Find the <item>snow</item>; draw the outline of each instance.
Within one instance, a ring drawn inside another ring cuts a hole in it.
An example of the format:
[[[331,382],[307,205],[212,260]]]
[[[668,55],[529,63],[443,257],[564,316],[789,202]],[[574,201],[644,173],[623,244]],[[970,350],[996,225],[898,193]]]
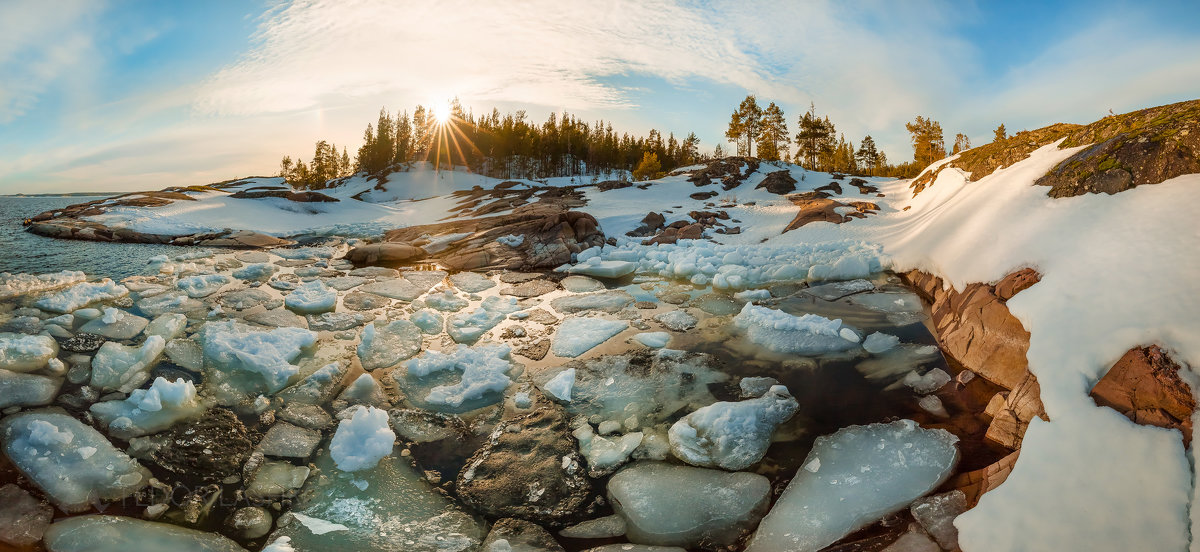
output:
[[[340,470],[351,472],[365,470],[375,467],[381,459],[391,453],[396,436],[389,426],[388,415],[386,411],[377,408],[358,406],[354,411],[350,418],[341,420],[330,444],[330,455]]]
[[[111,341],[105,342],[96,353],[93,359],[90,385],[101,390],[117,390],[127,393],[139,387],[149,379],[149,373],[165,348],[165,341],[161,336],[148,336],[141,346],[127,346]]]
[[[421,350],[422,330],[413,323],[405,320],[395,320],[382,326],[372,323],[365,326],[361,334],[361,341],[357,348],[357,354],[365,370],[373,370],[392,366],[413,356]]]
[[[408,378],[423,379],[440,372],[461,372],[461,379],[456,383],[436,386],[430,389],[424,400],[432,405],[438,406],[459,407],[470,401],[477,401],[488,395],[503,392],[512,381],[508,374],[512,367],[509,347],[505,345],[483,345],[472,347],[460,344],[450,353],[427,351],[405,364]]]
[[[684,547],[725,547],[733,544],[743,533],[753,527],[765,510],[769,500],[770,484],[766,477],[748,472],[729,472],[654,462],[637,462],[622,470],[612,477],[607,485],[608,495],[616,514],[626,519],[626,535],[631,542],[648,545],[672,545]]]
[[[150,472],[116,448],[96,430],[68,415],[49,411],[35,411],[15,414],[0,421],[0,433],[6,455],[22,473],[46,493],[53,503],[66,512],[77,512],[90,509],[94,501],[120,499],[128,496],[146,485],[150,477]],[[95,449],[89,454],[81,454],[85,449]]]
[[[315,280],[298,286],[285,297],[284,304],[288,309],[300,314],[318,314],[333,311],[337,303],[337,291],[326,286],[321,280]]]
[[[149,389],[134,389],[126,399],[95,403],[89,409],[112,436],[127,440],[131,438],[154,433],[169,428],[176,422],[203,412],[206,408],[197,397],[196,388],[192,382],[182,379],[171,382],[161,377],[157,377]]]
[[[496,238],[497,242],[503,245],[514,248],[521,246],[524,243],[525,235],[514,235],[510,234]]]
[[[840,319],[831,320],[815,314],[796,316],[778,310],[747,303],[733,321],[733,325],[745,333],[748,340],[771,351],[779,353],[817,354],[847,350],[856,346],[858,336],[852,332],[848,335],[842,332],[850,328],[843,326]]]
[[[106,278],[95,283],[83,282],[61,291],[40,298],[34,303],[38,308],[58,313],[68,313],[99,301],[114,299],[128,295],[130,290],[110,279]]]
[[[16,372],[31,372],[44,368],[50,359],[55,358],[59,351],[58,343],[51,337],[42,335],[31,335],[15,333],[0,333],[0,369]]]
[[[717,467],[733,471],[746,469],[761,460],[770,444],[772,435],[777,426],[791,418],[799,406],[785,386],[775,385],[760,397],[738,402],[718,402],[694,411],[672,425],[668,433],[671,448],[676,457],[690,464],[702,467]]]
[[[25,274],[0,273],[0,300],[7,299],[17,296],[51,290],[87,280],[84,272],[65,270],[59,272],[39,275]]]
[[[565,319],[559,326],[552,340],[551,352],[556,356],[570,358],[578,357],[623,331],[629,327],[628,322],[593,318],[587,318],[578,317]]]
[[[186,293],[189,297],[196,298],[202,298],[214,294],[226,285],[233,281],[230,277],[220,274],[206,274],[193,276],[182,278],[177,281],[177,287]]]
[[[655,348],[663,348],[670,342],[670,334],[667,332],[643,332],[633,336],[633,339],[639,343],[648,347]]]
[[[284,387],[298,372],[298,367],[291,363],[306,349],[315,345],[317,335],[309,330],[287,327],[268,330],[257,330],[233,321],[207,322],[198,334],[207,364],[211,369],[210,374],[229,378],[225,381],[239,391],[275,393]]]
[[[763,520],[747,548],[747,552],[772,552],[780,550],[816,552],[855,530],[898,510],[940,485],[952,472],[958,460],[957,438],[945,430],[921,428],[912,420],[900,420],[893,423],[846,427],[829,436],[818,437],[804,464],[813,467],[799,471]]]
[[[543,389],[546,393],[561,401],[570,402],[572,389],[574,385],[576,372],[574,368],[570,368],[560,372],[543,385]]]

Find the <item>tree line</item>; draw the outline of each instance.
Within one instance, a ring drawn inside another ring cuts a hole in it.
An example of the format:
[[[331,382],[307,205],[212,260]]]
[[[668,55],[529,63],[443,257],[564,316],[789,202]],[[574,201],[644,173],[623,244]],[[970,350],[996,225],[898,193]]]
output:
[[[611,123],[601,120],[590,123],[568,113],[551,113],[546,121],[540,124],[532,122],[524,110],[503,114],[497,109],[479,116],[465,109],[456,98],[449,104],[449,118],[440,123],[429,108],[418,104],[411,114],[406,111],[394,115],[382,108],[375,122],[368,124],[363,135],[363,142],[351,160],[344,147],[340,157],[334,145],[320,140],[309,164],[285,155],[280,166],[280,175],[297,188],[321,188],[329,181],[359,172],[376,175],[400,169],[415,162],[429,161],[439,168],[464,167],[474,172],[498,178],[525,178],[534,179],[568,176],[592,176],[595,181],[601,178],[622,178],[640,168],[639,176],[652,179],[673,169],[708,159],[699,152],[699,140],[693,132],[682,138],[652,128],[645,137],[616,132]]]

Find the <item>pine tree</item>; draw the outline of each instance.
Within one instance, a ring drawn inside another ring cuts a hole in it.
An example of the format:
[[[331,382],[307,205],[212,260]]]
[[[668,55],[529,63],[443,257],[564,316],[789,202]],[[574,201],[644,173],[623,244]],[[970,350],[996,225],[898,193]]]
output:
[[[395,153],[391,163],[405,163],[411,160],[413,149],[413,132],[412,123],[406,111],[397,116],[395,124]]]
[[[791,142],[783,111],[772,101],[761,116],[761,130],[758,140],[760,158],[769,161],[775,161],[787,157],[788,146]]]
[[[951,154],[958,154],[971,148],[970,139],[962,133],[958,133],[956,136],[954,145]]]
[[[293,161],[290,156],[285,155],[282,159],[280,165],[280,171],[279,176],[284,178],[285,180],[288,179],[292,172],[293,168]]]
[[[683,142],[680,149],[680,156],[679,165],[684,166],[693,164],[698,160],[699,156],[698,152],[699,140],[693,131],[687,137]]]
[[[725,151],[719,142],[714,148],[713,157],[716,159],[723,159],[726,155]]]
[[[929,165],[945,156],[945,147],[942,129],[939,122],[918,115],[913,122],[906,124],[906,128],[912,136],[912,142],[914,150],[914,162],[922,168]]]
[[[430,135],[430,122],[427,117],[426,109],[419,104],[414,110],[413,119],[413,151],[414,157],[419,156],[423,158],[427,157],[429,149]]]
[[[836,145],[836,131],[835,127],[828,117],[820,118],[815,114],[815,105],[810,103],[810,110],[799,119],[799,128],[796,136],[797,152],[797,158],[803,161],[802,165],[811,170],[828,169]]]
[[[738,153],[741,154],[741,138],[746,132],[745,127],[740,110],[736,110],[732,113],[728,127],[725,133],[725,137],[734,143]]]
[[[997,142],[1003,141],[1007,139],[1007,134],[1006,129],[1004,124],[1002,123],[995,129],[994,134],[994,141]]]
[[[862,139],[856,155],[856,160],[859,168],[863,169],[869,172],[874,171],[878,165],[879,153],[872,137],[869,134]]]
[[[753,157],[753,144],[758,138],[762,128],[762,124],[763,110],[758,106],[755,95],[748,95],[739,106],[738,110],[738,114],[741,124],[742,132],[742,136],[746,141],[743,155],[749,156]],[[741,148],[739,145],[739,152],[741,153]]]
[[[640,162],[633,172],[634,179],[638,181],[652,179],[661,171],[661,165],[658,157],[655,153],[649,152],[645,152]]]

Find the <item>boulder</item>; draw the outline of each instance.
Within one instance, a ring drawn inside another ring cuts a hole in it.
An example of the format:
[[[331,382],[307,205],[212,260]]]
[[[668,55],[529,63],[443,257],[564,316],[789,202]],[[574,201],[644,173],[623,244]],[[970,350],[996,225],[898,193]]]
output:
[[[401,242],[389,242],[387,243],[369,244],[353,248],[345,254],[345,258],[357,265],[386,266],[403,266],[425,258],[429,255],[422,248]]]
[[[1190,388],[1180,377],[1181,366],[1173,361],[1166,351],[1157,346],[1130,348],[1096,384],[1091,391],[1091,396],[1099,405],[1113,408],[1140,424],[1179,429],[1182,433],[1185,445],[1189,444],[1192,434],[1192,415],[1197,404]]]
[[[769,173],[755,188],[757,189],[764,188],[770,193],[778,195],[783,195],[796,191],[795,185],[797,181],[791,176],[787,170],[782,170]]]

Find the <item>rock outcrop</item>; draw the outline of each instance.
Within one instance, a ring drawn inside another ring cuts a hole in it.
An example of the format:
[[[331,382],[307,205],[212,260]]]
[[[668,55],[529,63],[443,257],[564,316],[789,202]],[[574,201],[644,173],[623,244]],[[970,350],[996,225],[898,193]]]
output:
[[[723,191],[728,191],[738,186],[759,168],[760,163],[758,159],[746,157],[726,157],[726,158],[710,160],[705,167],[690,174],[688,181],[699,187],[711,185],[716,180],[720,180]],[[744,165],[745,171],[741,172]]]
[[[853,201],[846,203],[830,198],[830,193],[823,191],[813,191],[786,196],[789,200],[799,208],[795,218],[783,229],[784,233],[814,222],[830,222],[836,224],[841,224],[856,218],[865,218],[879,211],[879,206],[875,203],[859,201]]]
[[[1091,395],[1098,405],[1110,407],[1125,415],[1136,423],[1181,430],[1185,444],[1190,442],[1192,431],[1192,414],[1196,406],[1196,401],[1190,388],[1180,377],[1181,368],[1161,347],[1153,346],[1131,348],[1093,387]]]

